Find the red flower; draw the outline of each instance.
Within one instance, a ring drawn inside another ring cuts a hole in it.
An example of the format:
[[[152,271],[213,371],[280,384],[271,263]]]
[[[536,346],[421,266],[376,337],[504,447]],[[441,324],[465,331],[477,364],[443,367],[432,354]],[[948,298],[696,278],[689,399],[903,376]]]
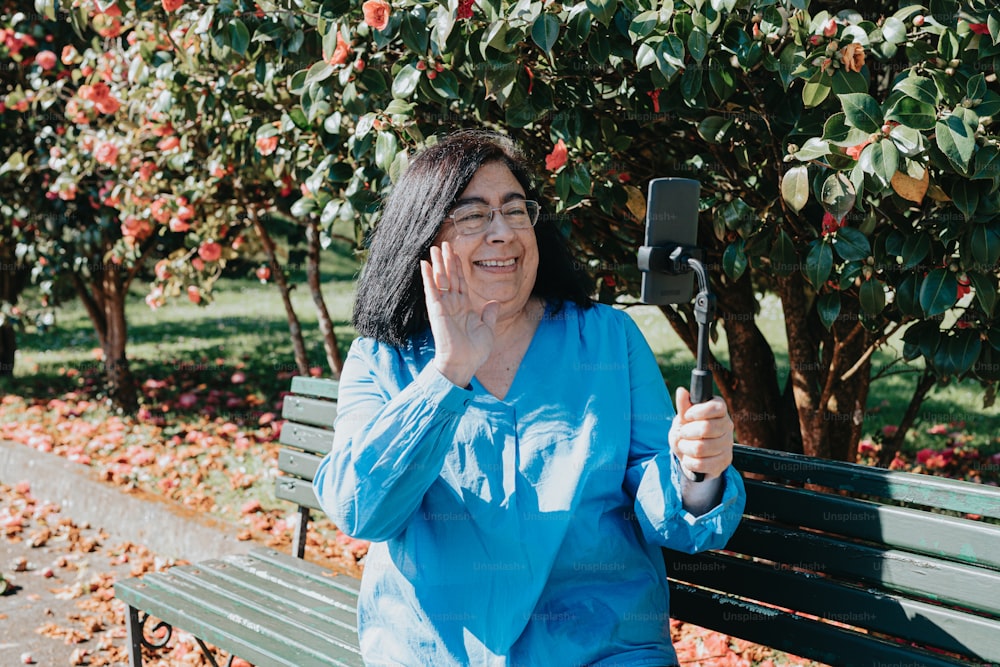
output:
[[[94,152],[94,156],[98,163],[104,164],[110,166],[116,163],[119,153],[118,148],[111,142],[105,141],[98,145]]]
[[[825,212],[822,221],[821,233],[825,236],[836,231],[840,228],[844,226],[846,217],[838,220],[829,212]]]
[[[854,146],[847,148],[845,152],[850,157],[855,160],[859,159],[861,153],[866,146],[872,142],[869,138],[863,142]]]
[[[382,30],[387,26],[391,10],[390,4],[384,0],[367,0],[362,6],[365,23],[375,30]]]
[[[559,139],[555,145],[551,153],[546,156],[545,165],[547,170],[551,171],[555,171],[562,167],[566,163],[568,156],[568,151],[563,139]]]
[[[350,46],[344,39],[338,29],[337,38],[337,43],[333,55],[329,58],[328,63],[331,65],[342,65],[346,63],[350,54]]]
[[[61,62],[65,65],[72,65],[79,54],[73,45],[65,45],[62,50],[61,55]]]
[[[970,24],[970,30],[976,34],[985,35],[989,35],[989,29],[987,23],[978,23],[974,24]]]
[[[179,138],[175,136],[167,137],[161,140],[157,144],[157,148],[163,152],[168,152],[177,149],[180,144]]]
[[[459,3],[457,11],[457,19],[471,19],[473,16],[473,12],[474,0],[459,0]]]
[[[654,90],[646,92],[650,97],[652,101],[654,113],[660,113],[659,96],[661,91],[659,88]]]
[[[162,0],[162,5],[164,10],[169,13],[174,12],[184,4],[184,0]]]

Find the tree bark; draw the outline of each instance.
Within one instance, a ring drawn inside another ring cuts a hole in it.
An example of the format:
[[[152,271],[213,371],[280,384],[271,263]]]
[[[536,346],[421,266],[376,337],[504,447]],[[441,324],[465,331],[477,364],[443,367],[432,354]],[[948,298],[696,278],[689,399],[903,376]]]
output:
[[[307,282],[316,308],[318,323],[323,340],[327,363],[334,378],[339,380],[343,365],[333,324],[321,290],[320,263],[320,234],[318,225],[316,221],[310,220],[306,226],[307,249]]]
[[[309,376],[309,364],[300,323],[290,298],[290,286],[285,273],[277,259],[275,243],[269,234],[264,224],[256,214],[253,206],[247,206],[252,224],[260,239],[267,255],[273,278],[278,285],[284,306],[292,340],[294,357],[299,373],[305,376]]]
[[[16,333],[13,326],[10,322],[5,321],[0,327],[0,377],[12,376],[15,361],[17,346]]]
[[[906,410],[895,433],[891,436],[884,439],[879,453],[878,462],[880,466],[886,467],[890,465],[901,448],[906,435],[913,425],[919,413],[920,408],[927,394],[935,383],[935,376],[926,368],[916,387]]]

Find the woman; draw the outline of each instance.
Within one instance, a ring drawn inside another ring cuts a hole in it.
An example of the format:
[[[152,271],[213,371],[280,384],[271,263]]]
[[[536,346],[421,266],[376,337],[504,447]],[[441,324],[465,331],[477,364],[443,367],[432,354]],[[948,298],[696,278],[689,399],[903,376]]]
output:
[[[359,604],[359,635],[365,664],[413,667],[463,665],[628,666],[677,664],[669,637],[668,594],[660,546],[689,551],[722,547],[736,527],[744,505],[743,484],[732,463],[733,424],[721,399],[692,406],[685,390],[677,391],[681,417],[675,417],[656,361],[633,320],[619,310],[591,303],[555,225],[541,217],[523,160],[508,139],[485,132],[460,132],[418,155],[387,200],[358,289],[353,321],[362,337],[353,343],[342,374],[334,443],[313,484],[326,512],[345,534],[373,541],[364,569]],[[707,475],[704,483],[687,482],[679,464]]]

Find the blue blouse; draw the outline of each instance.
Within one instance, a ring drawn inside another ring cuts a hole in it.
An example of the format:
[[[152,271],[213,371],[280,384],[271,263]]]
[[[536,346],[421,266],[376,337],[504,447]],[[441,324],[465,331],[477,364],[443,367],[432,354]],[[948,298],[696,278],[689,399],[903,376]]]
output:
[[[660,546],[687,552],[723,547],[739,523],[746,499],[742,479],[732,466],[725,473],[721,504],[697,518],[682,508],[679,464],[668,448],[667,433],[674,413],[661,373],[641,332],[627,313],[600,304],[585,310],[569,303],[556,312],[547,308],[504,401],[497,400],[474,379],[470,388],[458,388],[434,369],[434,343],[429,332],[402,349],[364,338],[356,339],[344,364],[333,448],[320,467],[313,485],[325,511],[345,534],[373,541],[364,566],[359,603],[359,642],[367,665],[417,667],[540,665],[659,666],[677,662],[669,635],[668,592]]]

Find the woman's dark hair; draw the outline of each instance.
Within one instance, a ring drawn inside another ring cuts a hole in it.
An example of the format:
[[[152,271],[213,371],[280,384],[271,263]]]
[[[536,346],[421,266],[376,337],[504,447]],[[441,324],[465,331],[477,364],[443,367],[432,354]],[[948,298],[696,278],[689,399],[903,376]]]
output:
[[[538,192],[532,184],[524,157],[511,139],[500,134],[479,130],[466,130],[449,135],[420,153],[413,161],[387,197],[382,214],[371,237],[367,261],[358,281],[352,321],[359,334],[399,347],[429,327],[418,260],[426,259],[444,219],[481,166],[491,163],[501,163],[508,167],[525,191],[527,199],[539,200]],[[535,228],[539,259],[537,275],[532,294],[553,303],[558,309],[567,300],[584,307],[592,305],[589,294],[590,284],[583,267],[573,261],[563,237],[551,218],[543,211]]]

